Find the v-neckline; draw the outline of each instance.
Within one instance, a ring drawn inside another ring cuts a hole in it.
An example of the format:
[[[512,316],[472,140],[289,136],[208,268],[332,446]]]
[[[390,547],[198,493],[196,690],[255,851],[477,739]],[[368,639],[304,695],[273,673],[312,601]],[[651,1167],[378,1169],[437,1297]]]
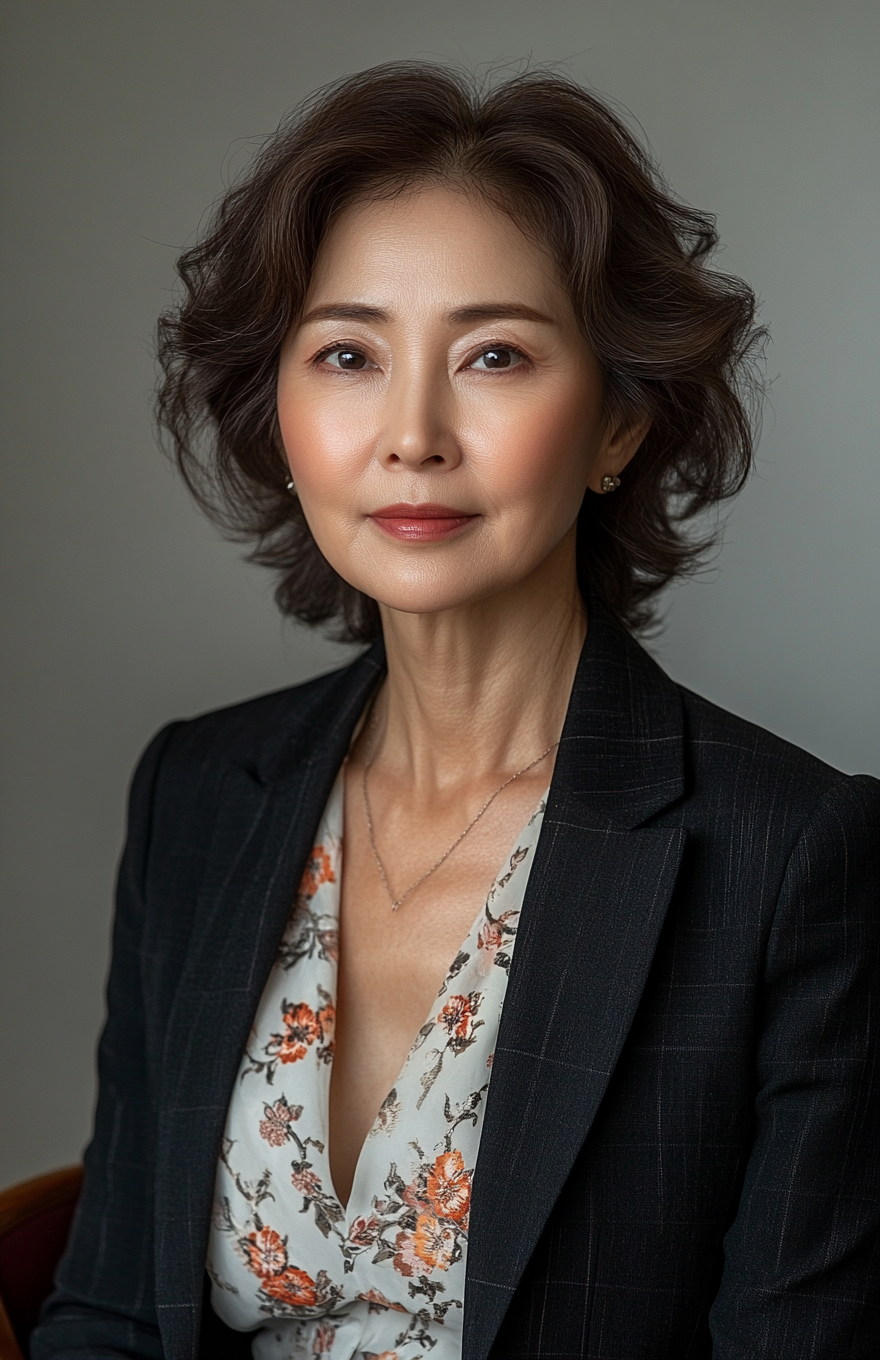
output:
[[[425,1020],[414,1037],[395,1080],[381,1102],[361,1145],[355,1165],[349,1197],[345,1203],[339,1196],[332,1176],[330,1150],[330,1093],[333,1063],[331,1059],[324,1091],[324,1121],[327,1137],[327,1171],[330,1191],[343,1213],[346,1229],[350,1228],[352,1220],[350,1209],[360,1179],[367,1147],[375,1135],[381,1114],[393,1093],[400,1088],[414,1054],[421,1049],[428,1036],[437,1023],[437,1005],[458,973],[456,966],[473,938],[478,937],[480,925],[492,893],[499,884],[526,832],[545,806],[550,789],[548,785],[513,840],[497,871],[464,939],[453,957],[428,1010]],[[338,930],[344,867],[343,809],[344,789],[344,767],[329,799],[332,819],[336,819],[339,827],[339,870],[336,897],[336,921]],[[335,1006],[338,994],[338,962],[333,1000]]]

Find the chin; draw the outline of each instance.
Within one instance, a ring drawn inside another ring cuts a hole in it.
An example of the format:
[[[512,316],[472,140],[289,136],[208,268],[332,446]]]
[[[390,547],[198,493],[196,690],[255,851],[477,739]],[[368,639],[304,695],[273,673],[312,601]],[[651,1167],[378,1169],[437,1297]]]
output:
[[[553,551],[555,540],[546,543],[535,533],[530,544],[523,544],[524,535],[514,535],[514,542],[494,543],[486,536],[482,542],[450,542],[439,545],[402,546],[356,536],[341,542],[341,535],[323,543],[315,533],[321,551],[345,581],[386,608],[406,614],[436,614],[480,603],[516,590],[527,581]]]
[[[457,589],[451,587],[445,588],[429,587],[421,590],[409,588],[374,590],[372,596],[380,606],[399,613],[414,615],[435,615],[471,605],[492,597],[497,591],[476,589],[471,585],[469,589],[462,586]]]
[[[409,577],[390,579],[384,573],[380,579],[376,574],[351,576],[346,577],[356,588],[369,595],[381,606],[400,613],[418,615],[433,615],[478,603],[501,593],[515,582],[488,580],[480,573],[470,570],[465,572],[428,574],[419,572],[416,579]]]

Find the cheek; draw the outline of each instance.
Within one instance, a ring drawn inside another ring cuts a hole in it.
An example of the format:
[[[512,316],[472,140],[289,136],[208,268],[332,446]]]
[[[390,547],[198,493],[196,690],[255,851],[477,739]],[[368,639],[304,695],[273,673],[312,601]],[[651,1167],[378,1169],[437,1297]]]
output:
[[[350,486],[358,477],[371,444],[369,422],[363,403],[352,399],[331,401],[316,399],[307,392],[279,388],[277,404],[278,421],[282,441],[295,481],[303,490],[309,488],[320,494],[332,496],[334,488]]]
[[[558,505],[570,506],[574,496],[578,506],[588,481],[596,437],[596,418],[592,406],[580,391],[545,394],[541,400],[525,400],[509,405],[499,420],[482,420],[474,442],[479,446],[484,484],[503,499],[537,501],[548,511]]]

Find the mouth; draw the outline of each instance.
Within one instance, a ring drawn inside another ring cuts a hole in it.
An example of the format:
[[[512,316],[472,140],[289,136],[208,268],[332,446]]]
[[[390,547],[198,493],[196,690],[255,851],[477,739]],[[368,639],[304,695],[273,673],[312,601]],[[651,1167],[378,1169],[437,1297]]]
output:
[[[385,507],[374,512],[369,516],[384,533],[403,541],[435,541],[447,538],[459,532],[480,516],[464,513],[454,507],[431,503],[416,504],[400,503]]]

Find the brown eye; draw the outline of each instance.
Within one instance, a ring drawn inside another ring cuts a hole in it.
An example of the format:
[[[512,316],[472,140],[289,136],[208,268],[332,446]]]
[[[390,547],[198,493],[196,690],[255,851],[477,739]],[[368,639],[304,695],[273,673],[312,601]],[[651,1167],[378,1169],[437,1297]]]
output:
[[[473,363],[471,367],[484,371],[491,370],[508,369],[516,366],[522,361],[522,356],[514,349],[502,346],[494,346],[482,352]]]
[[[324,362],[345,371],[355,371],[364,369],[367,365],[367,360],[365,354],[352,349],[341,348],[328,352],[323,356]]]

